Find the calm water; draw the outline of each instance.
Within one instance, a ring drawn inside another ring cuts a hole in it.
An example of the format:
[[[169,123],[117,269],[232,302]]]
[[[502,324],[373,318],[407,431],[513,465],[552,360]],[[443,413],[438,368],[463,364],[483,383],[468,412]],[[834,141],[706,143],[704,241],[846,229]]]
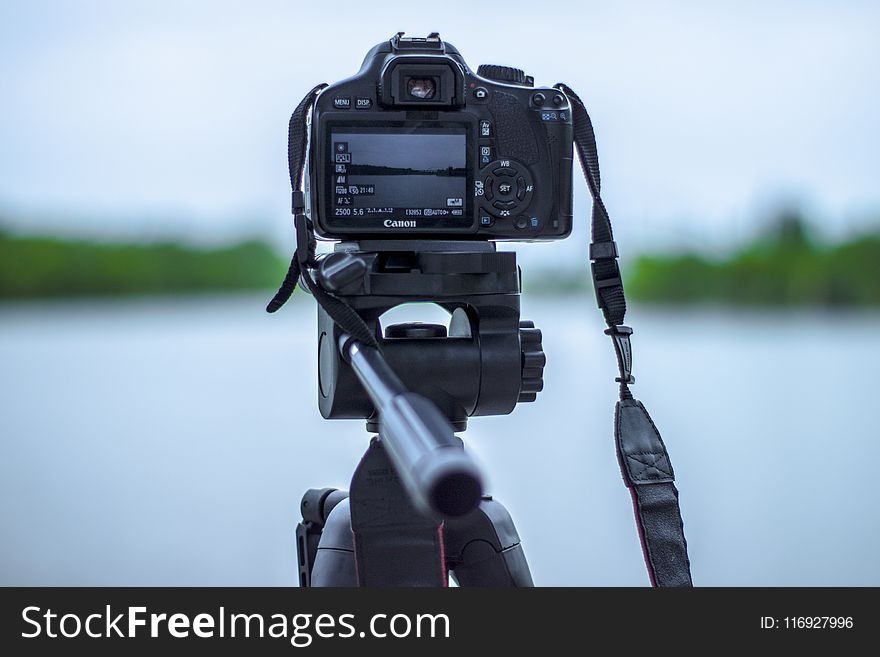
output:
[[[310,486],[344,486],[368,440],[361,421],[323,421],[316,408],[314,307],[304,298],[272,317],[262,313],[263,296],[0,306],[0,527],[0,585],[288,585],[296,581],[292,539],[301,493]],[[874,483],[880,451],[876,372],[880,371],[880,315],[766,314],[714,311],[679,312],[642,309],[634,312],[637,395],[647,404],[663,434],[675,463],[696,583],[706,585],[880,585],[880,529]],[[524,315],[543,329],[548,360],[545,392],[507,417],[475,419],[464,438],[487,471],[491,492],[511,509],[539,585],[644,585],[646,581],[628,495],[621,482],[612,444],[611,421],[615,390],[613,357],[592,300],[587,298],[524,300]]]

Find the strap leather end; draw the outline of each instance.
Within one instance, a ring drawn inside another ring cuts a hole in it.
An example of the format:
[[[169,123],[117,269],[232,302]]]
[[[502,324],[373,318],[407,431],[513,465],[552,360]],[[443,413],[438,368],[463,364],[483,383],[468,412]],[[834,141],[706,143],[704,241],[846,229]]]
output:
[[[665,446],[657,429],[644,406],[636,399],[618,401],[616,406],[615,421],[615,439],[617,443],[622,472],[627,485],[631,487],[640,484],[665,483],[674,481],[674,472]]]

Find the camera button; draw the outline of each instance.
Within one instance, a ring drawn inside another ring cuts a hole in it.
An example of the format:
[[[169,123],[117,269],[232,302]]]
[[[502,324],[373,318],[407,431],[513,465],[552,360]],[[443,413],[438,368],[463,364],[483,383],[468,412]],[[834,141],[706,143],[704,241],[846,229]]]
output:
[[[478,87],[473,90],[472,94],[474,99],[481,102],[484,102],[488,99],[489,93],[487,89],[483,87]]]
[[[497,200],[492,204],[496,209],[503,210],[510,210],[517,206],[517,203],[514,201],[505,201]]]
[[[524,178],[521,176],[519,176],[516,181],[517,189],[516,196],[519,201],[521,201],[525,198],[526,188],[526,184]]]
[[[513,184],[508,180],[501,180],[498,185],[498,189],[499,195],[504,196],[510,196],[513,192]]]
[[[489,164],[493,159],[492,147],[488,145],[480,145],[480,164],[485,165]]]
[[[535,106],[541,107],[545,104],[546,100],[546,96],[541,92],[537,92],[532,96],[532,100]]]
[[[480,137],[485,138],[493,136],[492,131],[492,125],[491,121],[487,120],[480,120]]]
[[[524,216],[518,216],[515,222],[515,227],[518,229],[524,229],[528,227],[530,222],[528,218]]]
[[[494,218],[488,215],[484,215],[480,217],[480,225],[484,227],[488,227],[494,225]]]
[[[340,97],[342,96],[333,98],[333,104],[336,109],[351,109],[351,97]]]
[[[371,98],[361,97],[357,97],[355,105],[356,109],[362,110],[371,108],[373,102]]]
[[[513,177],[517,175],[517,171],[511,168],[503,167],[499,167],[492,172],[497,176],[508,176]]]

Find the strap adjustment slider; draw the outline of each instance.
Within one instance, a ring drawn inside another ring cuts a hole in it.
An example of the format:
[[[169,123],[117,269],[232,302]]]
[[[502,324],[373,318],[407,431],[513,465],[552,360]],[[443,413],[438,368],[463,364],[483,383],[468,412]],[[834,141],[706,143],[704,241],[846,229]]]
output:
[[[615,378],[616,382],[630,385],[635,383],[635,379],[631,372],[632,370],[632,350],[630,337],[634,331],[631,327],[623,325],[616,325],[610,327],[604,331],[606,335],[611,336],[617,358],[620,376]]]
[[[305,197],[304,193],[300,190],[296,190],[292,192],[292,214],[295,215],[302,214],[305,209]]]

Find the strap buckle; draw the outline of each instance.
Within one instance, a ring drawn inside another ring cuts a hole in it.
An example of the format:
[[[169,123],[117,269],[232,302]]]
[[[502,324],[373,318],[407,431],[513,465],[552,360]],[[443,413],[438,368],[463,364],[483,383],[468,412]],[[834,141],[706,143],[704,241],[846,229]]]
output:
[[[611,336],[617,358],[620,376],[615,378],[616,382],[630,385],[635,383],[635,379],[631,372],[632,368],[632,350],[630,337],[634,331],[631,327],[623,325],[614,325],[605,330],[605,334]]]

